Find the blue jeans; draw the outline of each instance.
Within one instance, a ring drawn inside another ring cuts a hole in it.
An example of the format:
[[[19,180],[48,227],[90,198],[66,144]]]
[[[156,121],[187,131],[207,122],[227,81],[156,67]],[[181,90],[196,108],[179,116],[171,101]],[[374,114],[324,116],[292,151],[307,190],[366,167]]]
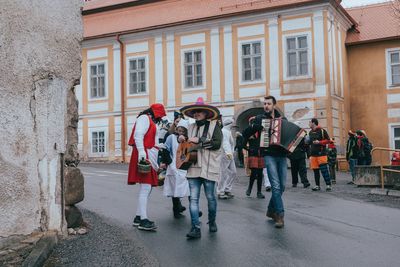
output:
[[[287,172],[287,161],[286,157],[279,157],[265,156],[264,159],[269,178],[271,185],[272,193],[271,198],[268,205],[268,211],[273,212],[279,215],[284,216],[284,208],[283,204],[282,195],[285,189],[286,180]]]
[[[349,159],[349,166],[352,177],[353,182],[355,179],[355,166],[357,165],[357,161],[359,160],[356,159]]]
[[[217,202],[215,192],[215,188],[216,182],[205,179],[200,177],[198,178],[188,178],[189,185],[190,191],[190,211],[192,226],[195,227],[200,227],[199,214],[199,201],[201,186],[203,183],[205,193],[208,203],[208,218],[209,222],[213,222],[216,218]]]

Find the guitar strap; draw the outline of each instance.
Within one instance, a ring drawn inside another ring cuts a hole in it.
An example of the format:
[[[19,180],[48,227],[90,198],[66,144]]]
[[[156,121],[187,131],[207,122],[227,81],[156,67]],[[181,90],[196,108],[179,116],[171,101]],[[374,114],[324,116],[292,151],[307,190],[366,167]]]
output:
[[[210,123],[211,122],[207,121],[206,122],[204,126],[204,130],[200,139],[205,140],[207,138],[207,134],[209,129]],[[197,127],[196,137],[198,137],[198,134],[201,127]]]

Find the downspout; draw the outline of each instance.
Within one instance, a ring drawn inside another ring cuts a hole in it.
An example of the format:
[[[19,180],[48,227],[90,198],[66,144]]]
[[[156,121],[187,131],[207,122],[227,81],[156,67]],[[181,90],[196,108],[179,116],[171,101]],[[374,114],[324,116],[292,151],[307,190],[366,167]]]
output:
[[[125,154],[126,148],[126,129],[125,108],[125,94],[124,71],[124,45],[120,38],[120,37],[119,33],[116,37],[116,38],[120,45],[120,79],[121,109],[121,146],[122,158],[122,162],[125,163],[126,158]]]

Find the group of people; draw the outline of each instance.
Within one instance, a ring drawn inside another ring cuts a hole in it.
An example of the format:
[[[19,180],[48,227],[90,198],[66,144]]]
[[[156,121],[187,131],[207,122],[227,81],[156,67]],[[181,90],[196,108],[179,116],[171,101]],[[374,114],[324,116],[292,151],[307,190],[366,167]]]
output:
[[[355,165],[362,165],[367,166],[371,165],[372,160],[372,156],[371,154],[373,146],[369,140],[364,130],[360,130],[354,131],[350,130],[348,133],[348,137],[346,149],[346,160],[348,161],[353,182],[355,179]]]
[[[266,216],[274,220],[276,229],[284,227],[284,206],[282,196],[285,189],[287,170],[287,157],[291,160],[292,184],[295,188],[298,183],[298,175],[305,188],[311,185],[307,178],[306,157],[310,156],[310,166],[314,173],[315,183],[314,191],[320,190],[320,173],[323,177],[326,185],[326,191],[332,190],[331,184],[335,182],[334,166],[336,162],[336,151],[334,140],[330,138],[326,130],[320,127],[317,119],[313,118],[310,122],[310,131],[291,154],[281,146],[260,147],[260,139],[264,129],[262,123],[264,119],[286,119],[276,108],[277,100],[272,96],[265,96],[264,101],[264,113],[250,118],[248,127],[241,133],[236,133],[236,146],[231,133],[231,128],[234,122],[231,118],[223,119],[218,109],[205,103],[200,97],[195,104],[186,106],[174,113],[174,120],[170,127],[165,127],[166,123],[161,123],[166,114],[163,104],[154,104],[139,114],[133,128],[129,143],[132,148],[132,152],[128,176],[128,184],[139,184],[138,203],[133,225],[142,230],[153,231],[157,228],[156,224],[147,217],[147,204],[152,187],[158,186],[160,172],[165,175],[164,188],[164,195],[172,198],[172,209],[175,218],[182,218],[182,213],[186,209],[181,202],[182,198],[188,197],[191,220],[191,227],[186,237],[192,239],[201,237],[200,218],[202,214],[199,207],[200,191],[203,186],[208,205],[208,226],[211,233],[217,232],[218,228],[216,223],[217,211],[217,199],[228,199],[233,198],[232,185],[237,176],[234,156],[234,150],[238,152],[239,166],[247,165],[250,172],[250,177],[246,195],[250,196],[255,181],[257,181],[257,198],[265,198],[261,191],[263,178],[266,189],[272,191],[266,213]],[[190,144],[198,158],[185,169],[177,168],[177,155],[180,144],[185,142]],[[161,138],[157,124],[163,124],[164,132]],[[247,151],[247,162],[245,162],[243,151]],[[147,164],[152,167],[148,169],[142,166]],[[195,121],[191,123],[187,118],[191,118]]]

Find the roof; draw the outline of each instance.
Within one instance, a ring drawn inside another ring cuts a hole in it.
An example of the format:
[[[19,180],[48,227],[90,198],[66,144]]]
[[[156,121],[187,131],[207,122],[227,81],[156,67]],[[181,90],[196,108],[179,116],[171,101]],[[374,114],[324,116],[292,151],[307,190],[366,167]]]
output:
[[[95,0],[86,2],[83,12],[84,30],[84,39],[90,39],[111,36],[117,34],[123,34],[149,30],[195,22],[249,13],[262,12],[328,2],[329,0],[217,0],[138,0],[134,1],[122,0]],[[343,13],[351,20],[351,18],[339,3],[337,4],[336,0],[330,0],[332,3],[336,3]],[[113,3],[114,9],[110,9],[110,3]],[[115,6],[120,4],[120,8]]]
[[[348,9],[346,10],[354,19],[358,24],[357,28],[358,32],[352,31],[352,30],[348,32],[346,42],[347,45],[352,45],[382,40],[396,39],[400,38],[400,18],[396,18],[391,2],[387,2],[385,3],[377,4]]]

